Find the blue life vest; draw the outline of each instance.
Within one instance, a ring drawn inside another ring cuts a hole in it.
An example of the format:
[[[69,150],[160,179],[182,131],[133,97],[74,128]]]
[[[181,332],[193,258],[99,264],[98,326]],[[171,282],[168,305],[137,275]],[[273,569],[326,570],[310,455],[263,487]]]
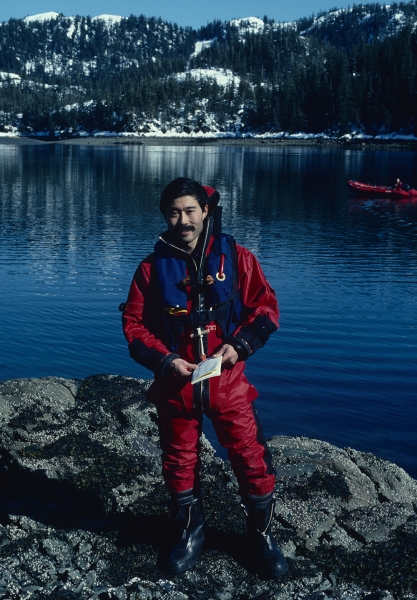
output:
[[[190,276],[190,285],[201,284],[193,281],[194,274],[191,259],[179,252],[174,248],[161,240],[156,243],[154,252],[159,285],[165,309],[164,316],[165,323],[169,333],[169,348],[174,351],[178,348],[184,328],[188,325],[194,327],[204,326],[213,320],[219,324],[225,337],[229,337],[237,327],[241,314],[241,305],[238,287],[237,256],[235,242],[232,236],[227,234],[222,234],[214,239],[210,253],[205,259],[203,270],[203,279],[210,275],[215,282],[211,284],[202,283],[206,310],[199,310],[194,305],[189,313],[187,307],[187,288],[188,282],[184,283],[185,277]],[[220,273],[221,255],[224,255],[223,273],[225,277],[222,281],[216,276]]]

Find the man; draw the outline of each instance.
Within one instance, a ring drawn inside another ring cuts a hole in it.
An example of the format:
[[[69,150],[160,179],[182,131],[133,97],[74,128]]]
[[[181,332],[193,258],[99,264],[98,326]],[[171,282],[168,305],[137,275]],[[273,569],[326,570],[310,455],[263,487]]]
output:
[[[155,251],[140,264],[134,276],[123,315],[123,325],[131,356],[142,365],[154,372],[155,377],[147,396],[157,406],[162,454],[162,473],[170,495],[168,506],[170,517],[178,525],[178,539],[167,560],[166,569],[170,574],[178,574],[194,566],[203,547],[205,530],[201,495],[199,441],[202,431],[203,412],[211,419],[220,443],[227,449],[247,517],[248,530],[259,574],[266,578],[277,578],[288,570],[287,564],[270,531],[275,504],[273,494],[275,478],[272,462],[253,403],[258,394],[244,375],[244,361],[265,344],[270,335],[278,326],[278,307],[274,292],[268,283],[256,258],[246,249],[235,244],[233,237],[221,233],[217,191],[186,178],[178,178],[167,185],[161,196],[160,209],[169,228],[155,245]],[[208,356],[221,357],[222,374],[192,385],[191,377],[198,364]]]

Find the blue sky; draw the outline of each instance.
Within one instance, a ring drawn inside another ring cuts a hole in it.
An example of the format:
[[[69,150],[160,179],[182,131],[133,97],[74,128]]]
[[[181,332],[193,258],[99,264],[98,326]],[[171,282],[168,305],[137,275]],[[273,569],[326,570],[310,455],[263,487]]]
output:
[[[127,16],[131,14],[161,17],[165,20],[184,26],[188,25],[197,28],[216,19],[224,21],[232,19],[253,16],[261,18],[265,15],[278,21],[289,21],[316,14],[321,10],[327,11],[334,7],[345,8],[355,3],[351,0],[208,0],[204,2],[192,0],[85,0],[20,0],[0,0],[0,21],[6,21],[10,18],[22,18],[29,15],[53,11],[62,13],[67,16],[77,14],[85,16],[94,16],[102,14],[109,14]]]

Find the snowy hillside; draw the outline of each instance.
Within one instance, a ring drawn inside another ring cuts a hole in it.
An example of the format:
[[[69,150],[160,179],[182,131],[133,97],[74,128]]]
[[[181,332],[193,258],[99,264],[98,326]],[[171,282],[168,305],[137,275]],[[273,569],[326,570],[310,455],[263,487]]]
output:
[[[250,17],[223,22],[214,21],[196,31],[154,18],[105,14],[94,16],[65,16],[56,12],[47,12],[1,23],[0,30],[0,132],[57,136],[83,135],[104,130],[114,134],[155,135],[273,135],[342,135],[357,132],[361,135],[391,135],[395,132],[404,136],[414,134],[417,120],[417,0],[383,6],[377,4],[357,5],[288,23]]]

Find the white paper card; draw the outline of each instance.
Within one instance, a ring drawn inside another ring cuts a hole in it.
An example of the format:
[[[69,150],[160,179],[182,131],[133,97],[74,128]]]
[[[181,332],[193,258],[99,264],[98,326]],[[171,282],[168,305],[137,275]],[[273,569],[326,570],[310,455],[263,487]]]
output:
[[[220,356],[215,358],[209,358],[201,362],[193,373],[192,376],[191,383],[194,384],[208,378],[221,375],[221,371],[222,357]]]

